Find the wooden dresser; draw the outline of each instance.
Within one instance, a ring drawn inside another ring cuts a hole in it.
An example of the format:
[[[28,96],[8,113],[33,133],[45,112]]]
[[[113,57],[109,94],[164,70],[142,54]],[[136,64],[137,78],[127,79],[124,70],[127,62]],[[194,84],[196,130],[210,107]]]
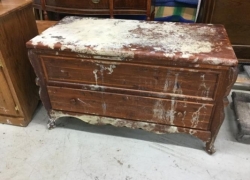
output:
[[[227,31],[237,57],[240,63],[250,63],[250,17],[249,13],[250,9],[250,0],[203,0],[203,3],[201,7],[201,11],[199,19],[199,22],[205,23],[222,24],[224,25]]]
[[[158,133],[186,133],[197,137],[206,142],[206,149],[208,153],[214,153],[213,144],[224,118],[224,106],[227,102],[226,98],[236,78],[237,60],[229,41],[224,26],[216,25],[188,24],[125,20],[66,17],[58,24],[48,29],[38,36],[26,43],[29,50],[29,57],[38,78],[41,99],[50,117],[49,128],[54,127],[57,118],[69,116],[75,117],[91,124],[110,124],[118,127],[125,126],[131,128],[139,128]]]
[[[150,7],[152,6],[151,1],[153,0],[33,0],[33,4],[35,9],[38,9],[43,11],[43,16],[45,20],[49,20],[48,13],[49,12],[53,12],[70,14],[83,15],[109,15],[112,19],[116,15],[145,15],[147,16],[147,20],[150,20],[154,13],[154,8]]]
[[[34,82],[35,75],[34,71],[29,61],[25,44],[28,40],[36,36],[38,33],[32,9],[32,1],[22,0],[2,0],[0,3],[0,70],[0,123],[4,123],[22,126],[27,126],[31,119],[39,101],[38,89]]]

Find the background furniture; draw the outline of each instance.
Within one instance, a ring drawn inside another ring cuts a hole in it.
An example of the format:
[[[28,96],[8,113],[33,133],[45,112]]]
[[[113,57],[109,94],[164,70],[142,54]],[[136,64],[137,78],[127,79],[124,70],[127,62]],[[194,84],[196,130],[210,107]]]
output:
[[[27,126],[31,119],[34,111],[36,109],[39,98],[38,93],[38,89],[35,83],[35,75],[28,58],[27,51],[25,45],[27,41],[38,34],[38,33],[32,8],[32,1],[22,0],[2,0],[0,3],[0,70],[0,123],[4,123],[22,126]]]
[[[242,140],[243,136],[248,135],[249,137],[250,133],[250,118],[249,120],[250,114],[250,105],[249,107],[250,99],[250,95],[249,93],[239,92],[232,92],[232,108],[234,111],[236,116],[236,120],[238,128],[238,133],[236,137],[236,138],[238,141]]]
[[[227,31],[230,40],[232,44],[237,57],[240,63],[250,63],[250,17],[249,13],[250,9],[250,0],[203,0],[202,2],[200,14],[199,18],[199,22],[205,23],[222,24],[224,25]]]
[[[213,144],[224,118],[224,106],[227,102],[226,98],[237,76],[237,60],[227,37],[225,30],[222,26],[193,24],[163,24],[159,22],[144,21],[126,21],[115,19],[93,19],[78,17],[66,17],[58,24],[48,29],[41,35],[34,38],[27,43],[30,60],[35,70],[41,91],[40,96],[43,103],[50,116],[49,128],[54,127],[57,118],[71,116],[92,124],[110,124],[118,127],[123,126],[142,129],[158,133],[186,133],[197,137],[206,142],[206,149],[208,153],[214,153]]]
[[[112,19],[116,15],[145,15],[147,20],[150,20],[152,15],[153,15],[153,9],[151,6],[151,0],[33,0],[33,2],[34,8],[39,10],[43,12],[42,16],[45,20],[49,20],[48,12],[54,12],[67,14],[86,15],[109,15]],[[38,18],[39,14],[40,13],[36,13]],[[58,20],[60,19],[55,19]]]

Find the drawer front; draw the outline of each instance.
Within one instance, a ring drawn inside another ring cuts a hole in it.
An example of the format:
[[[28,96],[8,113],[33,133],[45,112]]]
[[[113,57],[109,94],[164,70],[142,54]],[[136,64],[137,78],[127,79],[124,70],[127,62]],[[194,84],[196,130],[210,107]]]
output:
[[[147,9],[147,0],[114,0],[114,9],[139,9],[143,10]]]
[[[94,85],[95,86],[103,86],[116,87],[120,88],[155,92],[176,94],[193,96],[194,97],[203,97],[213,99],[216,87],[218,76],[215,72],[185,68],[175,68],[160,66],[135,64],[123,62],[105,61],[98,61],[83,59],[78,59],[49,56],[43,56],[42,58],[44,65],[44,69],[48,82],[53,81],[70,82]]]
[[[208,127],[213,105],[209,104],[204,104],[194,103],[182,101],[153,98],[120,94],[92,91],[64,88],[55,87],[49,86],[48,90],[52,107],[52,109],[57,110],[103,116],[127,119],[139,121],[143,121],[157,123],[161,124],[174,125],[184,127],[189,127],[197,129],[207,129]]]
[[[89,9],[108,9],[109,7],[109,0],[70,0],[72,1],[66,0],[46,0],[46,5],[51,6],[61,7],[68,8],[73,8],[82,9],[80,8]]]

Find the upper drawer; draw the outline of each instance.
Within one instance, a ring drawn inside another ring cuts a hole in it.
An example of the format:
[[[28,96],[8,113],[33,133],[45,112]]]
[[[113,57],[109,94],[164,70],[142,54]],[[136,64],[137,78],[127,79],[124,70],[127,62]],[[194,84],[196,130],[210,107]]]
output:
[[[82,9],[80,8],[89,9],[94,9],[98,8],[103,9],[108,9],[109,7],[109,0],[70,0],[72,1],[66,0],[46,0],[46,5],[53,6],[68,8],[73,8]]]
[[[114,9],[143,9],[141,10],[147,9],[147,1],[149,0],[114,0]]]
[[[85,59],[68,58],[55,56],[42,56],[42,61],[44,64],[44,70],[48,82],[53,81],[70,82],[93,85],[96,86],[105,86],[137,90],[165,93],[169,93],[181,95],[186,95],[198,97],[204,97],[213,99],[216,88],[218,78],[218,74],[213,71],[192,69],[190,68],[183,68],[148,65],[136,64],[128,62],[120,62]]]

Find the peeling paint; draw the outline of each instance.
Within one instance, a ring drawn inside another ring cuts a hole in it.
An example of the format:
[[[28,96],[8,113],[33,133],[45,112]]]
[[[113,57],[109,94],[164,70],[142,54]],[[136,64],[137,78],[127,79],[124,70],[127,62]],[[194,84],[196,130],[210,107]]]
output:
[[[162,100],[158,100],[155,104],[153,108],[153,118],[156,118],[161,120],[170,121],[168,122],[172,125],[174,125],[175,115],[176,114],[175,107],[177,103],[176,103],[174,98],[171,99],[171,104],[170,109],[166,110],[164,104],[163,106]]]
[[[98,85],[98,78],[97,74],[98,70],[96,68],[93,72],[95,79],[96,85]]]
[[[212,87],[208,87],[205,82],[205,74],[201,75],[200,77],[202,81],[200,85],[198,90],[199,90],[203,89],[201,93],[201,96],[205,97],[209,97],[210,89]]]
[[[174,84],[173,93],[175,93],[178,87],[177,88],[178,79],[178,75],[180,74],[175,74],[175,80]]]
[[[102,105],[103,113],[106,114],[106,112],[107,106],[105,102],[103,102]]]
[[[158,134],[169,133],[179,133],[178,127],[172,126],[165,126],[159,131],[156,130],[157,124],[150,123],[138,121],[135,121],[125,120],[117,118],[103,117],[88,115],[72,115],[58,111],[52,110],[50,114],[53,120],[51,120],[51,122],[55,122],[55,120],[61,117],[74,117],[79,119],[87,123],[95,125],[98,124],[109,124],[118,127],[126,127],[134,129],[141,129],[154,132]]]
[[[8,124],[14,124],[8,119],[6,120]]]
[[[195,128],[196,128],[199,122],[200,114],[200,110],[204,108],[206,109],[206,105],[204,103],[202,106],[198,108],[199,109],[192,114],[191,124],[192,122],[192,127]]]
[[[61,50],[69,49],[74,52],[90,54],[97,56],[100,55],[102,56],[97,58],[103,58],[103,56],[109,56],[129,58],[133,58],[135,49],[134,46],[148,47],[152,47],[154,51],[162,51],[166,57],[173,57],[178,52],[182,52],[182,58],[188,58],[194,54],[201,53],[210,53],[213,49],[213,44],[210,42],[205,40],[201,34],[214,36],[218,35],[209,26],[197,27],[197,32],[191,31],[189,26],[172,23],[163,23],[147,22],[132,20],[105,19],[91,18],[86,18],[66,17],[56,25],[46,30],[39,36],[32,39],[32,43],[35,47],[38,43],[42,43],[52,49],[54,49],[55,44],[60,43],[61,45]],[[121,50],[125,47],[130,49],[130,51]],[[116,33],[110,33],[111,28]],[[161,38],[155,38],[156,34]],[[115,35],[119,33],[119,36]]]

